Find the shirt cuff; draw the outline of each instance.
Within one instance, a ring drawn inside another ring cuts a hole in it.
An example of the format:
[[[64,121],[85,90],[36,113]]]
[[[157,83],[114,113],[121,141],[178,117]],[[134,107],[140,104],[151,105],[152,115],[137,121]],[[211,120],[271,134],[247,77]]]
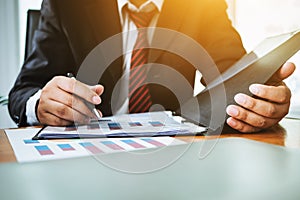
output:
[[[34,95],[29,98],[26,104],[26,111],[27,123],[30,125],[35,125],[39,124],[39,122],[37,118],[35,110],[37,101],[40,99],[41,94],[41,90],[40,90],[34,94]]]

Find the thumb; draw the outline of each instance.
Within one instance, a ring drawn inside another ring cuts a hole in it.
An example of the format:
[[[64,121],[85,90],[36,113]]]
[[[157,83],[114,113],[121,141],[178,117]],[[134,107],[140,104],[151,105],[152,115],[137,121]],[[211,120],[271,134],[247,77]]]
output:
[[[294,72],[296,67],[295,68],[295,64],[290,62],[287,62],[281,66],[280,69],[278,69],[276,73],[269,79],[268,83],[272,85],[275,85],[279,83],[290,76]]]
[[[287,78],[294,72],[296,68],[294,63],[288,62],[286,63],[279,69],[277,73],[278,73],[278,77],[282,80],[286,79]]]
[[[101,85],[93,85],[95,86],[90,86],[90,89],[96,93],[96,94],[100,96],[103,92],[104,91],[104,87]]]

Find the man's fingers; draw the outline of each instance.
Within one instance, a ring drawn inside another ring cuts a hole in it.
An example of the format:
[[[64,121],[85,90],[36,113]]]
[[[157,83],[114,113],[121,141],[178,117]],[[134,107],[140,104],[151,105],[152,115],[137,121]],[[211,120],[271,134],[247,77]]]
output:
[[[103,116],[102,112],[98,109],[96,109],[100,116],[100,117],[104,117]],[[93,116],[96,117],[97,119],[97,116]]]
[[[89,88],[88,86],[75,79],[70,78],[66,77],[59,76],[54,78],[53,79],[53,80],[57,85],[59,88],[65,91],[76,95],[84,99],[89,102],[97,105],[101,103],[101,99],[97,93]],[[97,90],[100,90],[100,86],[99,89]]]
[[[44,110],[46,113],[50,113],[58,118],[62,119],[62,120],[79,122],[80,123],[87,123],[89,119],[88,117],[77,111],[59,102],[53,101],[52,101],[47,104],[47,108]],[[43,106],[42,104],[40,105]],[[43,102],[39,102],[41,103]]]
[[[96,85],[94,86],[89,86],[89,88],[95,92],[98,96],[102,95],[104,91],[104,87],[101,85]]]
[[[291,75],[292,75],[296,68],[295,64],[290,62],[285,63],[282,67],[281,67],[277,73],[278,73],[278,77],[282,79],[283,80],[287,78]]]
[[[252,84],[249,88],[250,92],[258,97],[259,97],[266,100],[282,104],[287,103],[289,103],[291,96],[291,92],[288,87],[284,86],[286,85],[276,86],[270,86],[258,84]]]
[[[275,119],[280,118],[285,115],[287,114],[286,111],[287,109],[288,111],[289,103],[280,104],[267,101],[259,99],[256,99],[252,97],[250,97],[244,94],[237,94],[234,98],[235,102],[239,105],[259,115],[266,117]]]
[[[56,96],[50,96],[49,99],[63,104],[79,112],[84,115],[91,117],[94,117],[94,115],[91,110],[87,107],[85,103],[83,102],[84,100],[80,98],[75,95],[73,95],[62,90],[60,90],[56,91]]]
[[[255,97],[251,97],[242,93],[235,95],[234,99],[238,106],[234,105],[227,106],[226,113],[232,117],[227,120],[227,122],[230,126],[240,131],[244,132],[248,132],[255,131],[267,128],[275,124],[286,115],[289,109],[291,94],[291,92],[287,86],[281,81],[281,85],[277,86],[270,86],[258,84],[252,84],[249,88],[250,92],[255,95]],[[284,76],[289,74],[287,72]]]
[[[226,111],[228,115],[251,126],[261,129],[267,128],[276,123],[280,120],[279,119],[267,118],[245,109],[239,106],[231,105],[227,107]]]
[[[69,125],[73,123],[74,122],[70,121],[59,118],[56,116],[50,113],[44,113],[43,116],[40,116],[40,122],[41,124],[45,124],[53,126],[65,126]],[[48,120],[44,122],[44,119]]]
[[[42,90],[41,95],[37,109],[37,116],[41,124],[45,124],[54,125],[60,126],[70,124],[70,122],[87,123],[92,118],[96,117],[89,107],[90,103],[95,104],[100,104],[101,100],[100,96],[103,92],[104,89],[102,85],[89,86],[80,82],[75,79],[59,76],[50,80]]]
[[[226,121],[229,126],[232,127],[232,128],[244,133],[248,133],[257,132],[261,130],[260,128],[257,128],[245,123],[234,118],[231,117],[226,120],[228,121]]]

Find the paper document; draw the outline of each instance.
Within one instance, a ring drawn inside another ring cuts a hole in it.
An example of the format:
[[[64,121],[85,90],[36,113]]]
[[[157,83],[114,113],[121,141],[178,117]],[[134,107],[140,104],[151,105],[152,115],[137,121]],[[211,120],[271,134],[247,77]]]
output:
[[[183,123],[175,120],[171,114],[171,112],[149,112],[147,113],[131,114],[127,114],[109,117],[102,118],[101,122],[97,120],[85,125],[73,125],[65,127],[58,127],[48,126],[42,129],[33,139],[48,139],[71,138],[95,138],[118,137],[135,137],[170,136],[189,135],[193,135],[200,134],[206,131],[206,128],[195,125],[191,123]]]
[[[125,151],[132,151],[145,149],[162,148],[167,146],[184,144],[185,142],[172,137],[154,137],[149,138],[145,137],[139,138],[120,138],[74,139],[46,140],[32,140],[32,138],[41,128],[31,128],[29,129],[15,129],[5,130],[18,162],[28,162],[50,160],[62,159],[86,156],[90,156],[98,154],[104,154]]]

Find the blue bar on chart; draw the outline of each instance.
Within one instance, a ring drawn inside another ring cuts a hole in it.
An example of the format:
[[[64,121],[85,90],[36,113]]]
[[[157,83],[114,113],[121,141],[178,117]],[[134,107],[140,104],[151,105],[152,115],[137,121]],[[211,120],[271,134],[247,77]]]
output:
[[[112,141],[101,141],[99,142],[110,148],[114,150],[123,150],[125,149]]]
[[[91,143],[89,142],[86,142],[82,143],[78,143],[87,150],[94,154],[101,153],[102,153],[104,152],[97,147]]]
[[[158,121],[150,121],[152,122],[148,122],[154,127],[159,127],[164,126],[164,124]]]
[[[108,125],[111,131],[112,130],[118,130],[122,129],[120,125],[120,123],[108,123]]]
[[[132,127],[142,126],[143,125],[139,122],[129,122],[129,125]]]
[[[66,151],[74,151],[75,149],[69,144],[57,144],[57,145],[61,150]]]
[[[44,156],[45,155],[53,155],[54,154],[47,145],[44,145],[40,146],[35,146],[36,150],[40,153],[40,155]]]
[[[161,147],[166,146],[166,145],[156,140],[149,138],[142,138],[144,139],[140,139],[142,140],[153,145],[157,147]]]
[[[144,148],[146,147],[140,144],[135,141],[129,139],[127,140],[120,140],[123,142],[135,148]]]
[[[26,139],[24,140],[23,140],[25,144],[36,144],[40,142],[37,140]]]

